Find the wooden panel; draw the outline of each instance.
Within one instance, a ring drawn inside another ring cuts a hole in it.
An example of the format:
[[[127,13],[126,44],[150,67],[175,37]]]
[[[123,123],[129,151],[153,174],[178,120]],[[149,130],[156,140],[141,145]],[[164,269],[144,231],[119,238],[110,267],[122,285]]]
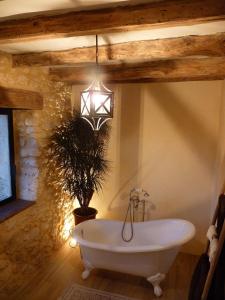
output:
[[[134,59],[138,60],[161,59],[168,59],[172,58],[202,55],[207,56],[225,56],[225,33],[220,34],[200,36],[192,36],[155,40],[130,42],[99,47],[99,62],[106,63],[109,61],[125,61]],[[89,47],[85,48],[77,48],[65,51],[55,51],[39,53],[30,53],[13,55],[13,66],[22,66],[24,65],[33,66],[37,65],[40,66],[64,65],[86,63],[90,63],[95,61],[95,47]]]
[[[102,77],[105,82],[119,83],[136,82],[156,82],[179,81],[206,80],[225,79],[225,58],[211,58],[193,59],[189,59],[165,60],[138,64],[110,65],[102,67]],[[71,67],[65,68],[50,68],[50,73],[53,81],[62,81],[77,84],[82,83],[86,83],[91,80],[90,73],[93,71],[89,68],[85,67]]]
[[[6,108],[19,109],[43,109],[43,99],[42,97],[39,93],[25,90],[17,89],[11,89],[0,87],[0,107]]]
[[[108,32],[121,32],[129,30],[134,30],[145,29],[155,27],[181,26],[206,22],[214,20],[225,20],[225,0],[197,0],[193,1],[187,0],[167,0],[165,1],[136,5],[95,10],[90,11],[72,12],[52,16],[42,15],[31,17],[24,19],[2,21],[0,24],[0,43],[19,42],[25,40],[39,39],[57,37],[75,36],[93,34],[102,34]]]

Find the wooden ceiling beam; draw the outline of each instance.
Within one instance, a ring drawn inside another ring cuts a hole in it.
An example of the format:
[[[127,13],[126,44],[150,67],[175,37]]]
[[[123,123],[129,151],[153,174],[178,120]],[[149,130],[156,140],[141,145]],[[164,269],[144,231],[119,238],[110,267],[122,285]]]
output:
[[[225,20],[225,0],[164,0],[166,1],[155,2],[144,4],[124,6],[86,11],[70,12],[58,15],[44,15],[34,16],[22,19],[7,20],[0,22],[0,44],[38,39],[64,37],[73,36],[77,36],[95,34],[101,34],[111,32],[121,32],[131,30],[136,30],[159,27],[180,26],[188,25],[212,21]]]
[[[123,62],[124,61],[138,60],[167,59],[182,57],[197,56],[225,56],[225,33],[220,34],[200,36],[188,36],[175,38],[161,39],[155,40],[135,41],[124,43],[103,46],[99,47],[99,61],[102,63],[117,61]],[[13,67],[28,66],[46,66],[69,65],[95,62],[95,47],[88,47],[86,48],[76,48],[64,51],[54,51],[38,53],[30,53],[13,55]]]
[[[43,109],[43,98],[39,93],[31,91],[19,89],[10,88],[0,87],[0,108],[20,109],[33,110],[39,110]]]
[[[154,82],[184,81],[203,80],[220,80],[225,79],[225,57],[221,58],[209,58],[193,59],[193,58],[170,60],[153,61],[148,63],[131,64],[102,66],[101,74],[104,81],[109,83]],[[81,84],[90,82],[91,80],[90,74],[91,72],[90,68],[84,67],[64,67],[62,68],[51,68],[49,70],[52,80],[66,82],[72,84]]]

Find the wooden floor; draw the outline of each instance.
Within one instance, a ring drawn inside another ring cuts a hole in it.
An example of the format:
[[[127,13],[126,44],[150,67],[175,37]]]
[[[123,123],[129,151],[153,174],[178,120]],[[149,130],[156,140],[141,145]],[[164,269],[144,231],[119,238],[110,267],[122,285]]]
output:
[[[55,300],[61,295],[65,289],[74,283],[77,283],[82,285],[131,297],[135,299],[144,300],[159,299],[154,296],[152,287],[144,278],[107,271],[99,270],[93,270],[91,276],[85,281],[82,280],[80,276],[83,268],[80,258],[79,248],[73,249],[66,245],[49,262],[46,266],[39,270],[38,274],[34,274],[29,283],[18,291],[17,290],[12,298],[14,300]],[[186,300],[187,298],[189,285],[192,272],[197,260],[196,256],[184,254],[179,254],[167,277],[162,285],[164,293],[160,300]]]

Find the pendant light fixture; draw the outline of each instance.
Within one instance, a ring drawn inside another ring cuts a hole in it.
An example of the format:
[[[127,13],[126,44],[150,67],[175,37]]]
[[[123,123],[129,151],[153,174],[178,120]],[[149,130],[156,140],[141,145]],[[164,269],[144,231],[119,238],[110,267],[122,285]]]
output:
[[[98,51],[98,37],[96,34],[96,77],[91,84],[87,89],[81,92],[81,117],[86,120],[95,131],[99,130],[105,122],[113,117],[113,92],[104,86],[103,82],[99,78],[99,74]]]

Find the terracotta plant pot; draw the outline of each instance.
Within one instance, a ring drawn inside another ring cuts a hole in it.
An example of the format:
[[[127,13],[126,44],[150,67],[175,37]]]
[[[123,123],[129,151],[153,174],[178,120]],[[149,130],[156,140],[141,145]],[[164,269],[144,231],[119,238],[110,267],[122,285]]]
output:
[[[95,219],[98,212],[95,208],[90,207],[83,209],[85,208],[78,207],[80,208],[76,208],[73,212],[75,221],[75,225],[77,225],[82,222],[87,221],[85,220]]]

